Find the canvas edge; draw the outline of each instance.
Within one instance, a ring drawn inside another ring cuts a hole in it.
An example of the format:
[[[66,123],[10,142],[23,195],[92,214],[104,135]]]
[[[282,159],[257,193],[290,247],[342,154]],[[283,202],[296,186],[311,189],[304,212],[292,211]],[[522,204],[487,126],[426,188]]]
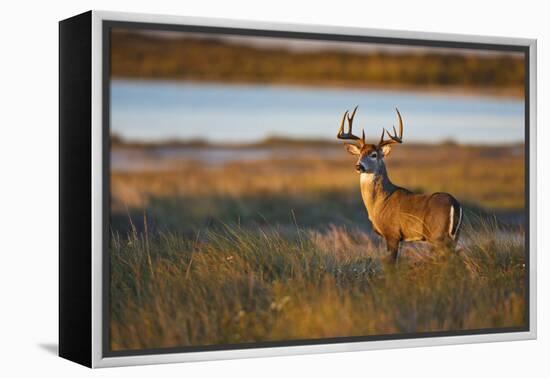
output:
[[[91,193],[91,157],[90,153],[91,143],[90,135],[91,127],[90,107],[91,95],[91,12],[89,11],[59,21],[58,26],[58,90],[58,133],[59,203],[58,210],[59,214],[58,231],[59,240],[58,253],[58,356],[85,366],[91,367],[90,351],[91,347],[91,272],[89,261],[92,252],[90,243],[82,242],[83,238],[90,238],[91,214],[89,204]]]
[[[92,130],[91,134],[92,142],[92,226],[92,256],[91,260],[92,274],[92,291],[91,295],[92,305],[92,345],[91,352],[92,368],[100,367],[103,359],[102,344],[103,335],[102,330],[102,279],[103,221],[103,177],[102,173],[103,161],[102,140],[103,136],[102,117],[102,20],[101,13],[92,10],[92,20],[91,24],[92,32],[92,54],[91,58],[92,74],[91,100],[92,113]]]
[[[530,333],[531,339],[537,339],[537,247],[538,243],[537,236],[540,223],[537,218],[538,214],[537,207],[537,184],[537,123],[537,41],[534,39],[528,40],[529,54],[529,94],[530,98],[529,107],[529,119],[530,123],[529,128],[529,190],[530,188],[529,197],[530,201],[529,206],[529,216],[530,220],[529,237],[529,277]]]
[[[536,339],[536,309],[536,270],[537,218],[536,205],[537,201],[536,158],[536,62],[537,56],[535,39],[488,36],[372,29],[366,28],[264,22],[195,17],[103,11],[92,11],[92,220],[92,368],[109,367],[246,358],[357,351],[412,347],[419,347],[474,343],[509,341]],[[530,116],[529,134],[530,144],[529,156],[530,180],[530,230],[529,241],[530,271],[529,282],[530,328],[527,332],[421,338],[417,339],[374,341],[246,349],[113,357],[103,357],[102,304],[102,242],[103,238],[102,189],[102,140],[102,24],[103,20],[173,24],[182,24],[251,29],[322,33],[348,35],[361,35],[375,37],[400,38],[460,42],[467,42],[524,46],[529,48],[530,64],[529,90],[530,98],[529,112]]]

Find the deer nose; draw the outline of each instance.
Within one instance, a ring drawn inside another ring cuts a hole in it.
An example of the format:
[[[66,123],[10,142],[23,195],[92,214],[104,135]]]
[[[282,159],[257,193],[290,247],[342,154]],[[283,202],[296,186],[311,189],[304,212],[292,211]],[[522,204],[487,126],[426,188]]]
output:
[[[364,172],[365,170],[362,164],[361,163],[357,163],[356,166],[355,165],[357,171],[360,172]]]

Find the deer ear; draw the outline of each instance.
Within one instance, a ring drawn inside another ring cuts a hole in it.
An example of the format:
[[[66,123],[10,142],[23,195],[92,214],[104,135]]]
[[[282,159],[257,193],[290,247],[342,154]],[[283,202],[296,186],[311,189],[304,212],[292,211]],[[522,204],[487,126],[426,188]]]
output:
[[[360,148],[353,144],[351,144],[345,143],[344,145],[346,149],[350,154],[355,155],[360,155]]]
[[[382,152],[384,156],[385,157],[386,157],[390,154],[391,150],[391,145],[384,145],[382,148]]]

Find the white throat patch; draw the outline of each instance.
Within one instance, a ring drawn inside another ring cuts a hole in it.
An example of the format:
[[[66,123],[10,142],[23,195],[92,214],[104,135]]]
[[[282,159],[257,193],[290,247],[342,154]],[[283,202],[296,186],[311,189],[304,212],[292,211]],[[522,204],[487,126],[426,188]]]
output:
[[[375,174],[373,173],[369,173],[364,172],[360,173],[360,183],[363,184],[369,184],[373,182],[375,177]]]

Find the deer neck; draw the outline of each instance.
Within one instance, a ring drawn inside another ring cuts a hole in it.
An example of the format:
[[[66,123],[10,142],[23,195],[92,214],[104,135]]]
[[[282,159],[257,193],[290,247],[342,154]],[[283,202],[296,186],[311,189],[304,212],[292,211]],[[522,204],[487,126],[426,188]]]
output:
[[[362,198],[368,213],[369,219],[372,221],[380,206],[384,201],[388,197],[395,191],[396,186],[391,183],[384,165],[383,163],[379,172],[371,173],[360,173],[360,185]]]

